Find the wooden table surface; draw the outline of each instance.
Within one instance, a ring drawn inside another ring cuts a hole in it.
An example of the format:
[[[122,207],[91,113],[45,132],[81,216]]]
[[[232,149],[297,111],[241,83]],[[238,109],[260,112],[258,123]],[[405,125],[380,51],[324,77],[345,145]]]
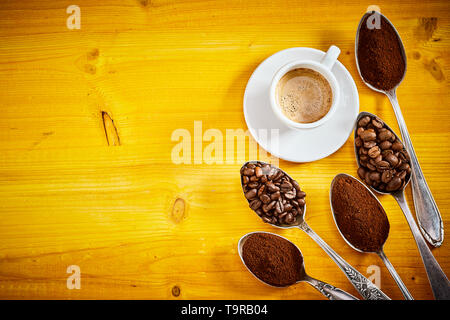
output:
[[[41,1],[0,1],[0,299],[325,299],[322,295],[305,283],[282,289],[267,287],[254,279],[241,264],[236,248],[237,242],[244,233],[258,230],[275,232],[292,240],[303,252],[308,274],[359,296],[337,266],[307,235],[298,230],[279,230],[262,223],[250,210],[241,192],[239,170],[244,159],[238,155],[229,161],[194,163],[194,150],[189,165],[174,162],[174,132],[188,132],[192,143],[206,132],[222,135],[224,150],[226,129],[247,129],[242,110],[244,89],[253,70],[271,54],[289,47],[310,47],[325,50],[332,44],[339,46],[342,52],[339,58],[353,76],[359,92],[361,110],[376,113],[398,131],[393,111],[386,97],[367,88],[358,76],[354,55],[354,37],[359,20],[371,2],[349,1],[169,1],[165,0]],[[380,1],[376,3],[397,28],[405,44],[408,61],[408,72],[397,94],[422,168],[441,212],[446,230],[450,229],[450,113],[449,96],[450,58],[450,3],[446,1]],[[278,165],[298,180],[307,193],[309,225],[344,258],[366,276],[372,275],[369,266],[380,266],[381,289],[394,299],[404,298],[377,255],[357,253],[346,244],[337,231],[330,212],[328,196],[330,181],[340,171],[356,175],[352,137],[337,153],[319,161],[302,164],[280,161]],[[384,250],[415,299],[431,299],[432,295],[418,251],[404,216],[392,197],[380,196],[392,226]],[[450,274],[450,246],[447,238],[433,253],[446,273]],[[67,289],[68,266],[78,266],[81,273],[81,289]],[[65,11],[72,3],[80,8],[81,29],[69,29],[66,23],[71,14]],[[202,130],[194,135],[194,122],[202,124]],[[411,192],[408,186],[407,197],[412,208]],[[205,152],[210,142],[204,142],[202,146]]]

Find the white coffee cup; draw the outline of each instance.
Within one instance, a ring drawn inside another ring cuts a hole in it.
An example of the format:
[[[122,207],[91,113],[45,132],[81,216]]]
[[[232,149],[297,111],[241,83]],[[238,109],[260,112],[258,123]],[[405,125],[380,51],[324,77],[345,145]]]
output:
[[[337,80],[331,70],[337,59],[340,53],[340,49],[336,46],[332,45],[320,62],[309,60],[295,60],[288,63],[280,68],[273,77],[270,88],[270,102],[272,109],[275,114],[283,123],[292,128],[301,129],[313,128],[322,125],[331,118],[337,107],[340,97],[340,88]],[[277,85],[281,78],[288,72],[298,68],[305,68],[313,70],[321,74],[329,83],[332,91],[332,104],[327,114],[315,122],[307,123],[299,123],[288,118],[282,111],[278,104],[278,100],[276,94]]]

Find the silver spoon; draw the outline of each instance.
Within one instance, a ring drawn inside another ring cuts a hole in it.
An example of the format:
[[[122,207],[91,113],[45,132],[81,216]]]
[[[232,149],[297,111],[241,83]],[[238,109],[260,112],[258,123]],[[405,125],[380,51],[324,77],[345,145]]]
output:
[[[385,16],[378,12],[373,11],[365,14],[360,21],[356,34],[355,47],[355,56],[357,68],[363,82],[370,88],[375,91],[383,93],[388,97],[394,110],[402,137],[406,148],[411,158],[412,180],[412,190],[416,214],[420,229],[426,240],[433,246],[438,247],[442,244],[444,237],[443,221],[441,215],[423,174],[414,150],[397,98],[396,90],[402,81],[406,73],[406,55],[402,41],[397,31],[390,21]],[[366,82],[361,73],[358,61],[358,44],[360,31],[363,26],[363,22],[367,16],[374,14],[378,14],[390,24],[397,35],[405,65],[405,70],[402,78],[395,87],[387,91],[381,90]]]
[[[298,228],[303,231],[311,237],[332,259],[344,273],[348,279],[365,300],[390,300],[390,298],[385,294],[370,281],[348,263],[339,255],[321,238],[308,226],[304,219],[306,211],[306,204],[305,204],[301,214],[299,214],[294,218],[296,219],[291,225],[280,225],[269,223],[275,227],[285,229],[294,228]],[[290,177],[286,172],[280,169],[286,176]],[[257,161],[262,164],[268,164],[261,161]],[[245,166],[250,162],[246,162],[243,166]]]
[[[300,271],[301,276],[294,284],[301,282],[306,282],[312,286],[316,289],[326,297],[331,300],[358,300],[357,298],[350,294],[344,291],[329,284],[311,277],[307,275],[305,271],[304,262],[302,254],[300,250],[297,246],[287,239],[278,235],[272,233],[266,232],[252,232],[245,235],[239,240],[238,245],[238,250],[241,260],[246,267],[249,272],[257,279],[267,285],[274,287],[279,287],[271,284],[267,283],[255,275],[252,271],[247,265],[243,258],[242,251],[244,244],[249,237],[254,234],[261,233],[271,234],[272,235],[283,239],[289,242],[298,250],[298,254],[302,257],[303,262],[301,268],[302,268],[301,273]],[[279,286],[284,287],[286,286]]]
[[[411,230],[419,250],[435,299],[441,300],[439,299],[450,300],[450,284],[445,274],[431,252],[420,232],[405,199],[404,190],[409,182],[410,178],[409,176],[401,190],[390,192],[386,192],[378,190],[370,186],[371,189],[380,194],[389,194],[393,196],[398,203],[403,212]],[[361,112],[358,116],[355,123],[356,123],[355,128],[362,117],[368,116],[373,117],[376,116],[368,112]],[[354,146],[355,153],[358,166],[360,166],[358,152],[355,144]],[[393,130],[384,122],[386,128],[394,134],[398,140],[400,140]],[[357,134],[355,129],[355,139]]]
[[[381,258],[384,263],[397,284],[406,300],[414,300],[412,296],[398,274],[393,266],[386,256],[383,249],[385,241],[387,240],[387,235],[380,247],[371,252],[378,254],[377,255]],[[368,192],[379,204],[382,208],[382,205],[374,194],[362,183],[358,180],[351,176],[343,173],[336,175],[331,184],[330,191],[330,206],[332,210],[333,216],[334,221],[342,237],[347,243],[351,247],[355,250],[363,253],[367,252],[360,249],[353,245],[344,235],[341,230],[339,225],[336,220],[335,212],[332,200],[332,196],[334,188],[334,184],[336,181],[338,179],[345,176],[354,180],[365,188],[366,188]],[[386,216],[386,223],[389,224],[389,222]]]

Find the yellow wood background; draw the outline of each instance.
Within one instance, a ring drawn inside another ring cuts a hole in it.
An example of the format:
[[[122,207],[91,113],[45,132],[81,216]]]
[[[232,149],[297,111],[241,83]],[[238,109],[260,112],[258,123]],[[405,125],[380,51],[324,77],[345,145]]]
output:
[[[332,260],[305,234],[298,230],[278,230],[262,223],[250,210],[241,192],[239,176],[240,160],[230,164],[174,164],[171,158],[173,131],[185,128],[193,135],[194,121],[202,121],[203,130],[247,129],[242,112],[243,93],[251,72],[269,55],[286,48],[302,46],[326,50],[332,43],[342,49],[340,60],[354,77],[360,96],[360,109],[376,113],[398,131],[392,109],[386,97],[369,90],[358,77],[354,56],[354,38],[359,19],[373,1],[230,1],[169,1],[165,0],[115,1],[0,1],[0,299],[325,299],[304,282],[283,290],[267,287],[254,279],[242,266],[236,250],[237,241],[245,233],[258,230],[272,231],[287,237],[302,249],[308,274],[359,296]],[[450,227],[450,111],[449,96],[450,58],[450,6],[448,1],[380,1],[375,2],[397,28],[405,44],[408,60],[408,73],[397,93],[419,160],[443,217],[447,235]],[[280,166],[298,180],[308,195],[307,223],[351,264],[368,277],[367,266],[378,265],[381,271],[381,287],[392,299],[402,299],[402,295],[377,255],[357,253],[342,241],[329,210],[328,191],[332,177],[341,172],[357,175],[351,137],[340,150],[328,158],[313,163],[299,164],[280,161]],[[392,226],[385,251],[415,299],[431,299],[432,295],[417,248],[400,209],[390,196],[381,196]],[[68,30],[66,8],[74,3],[81,8],[81,30]],[[76,264],[81,268],[81,289],[66,289],[67,267]],[[432,251],[446,273],[450,273],[449,238],[441,247]]]

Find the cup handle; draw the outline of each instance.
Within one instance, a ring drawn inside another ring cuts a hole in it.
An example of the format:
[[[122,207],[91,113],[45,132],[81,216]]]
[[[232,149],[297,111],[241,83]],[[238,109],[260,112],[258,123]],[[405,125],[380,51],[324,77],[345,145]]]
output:
[[[326,54],[321,61],[321,64],[325,66],[326,68],[331,69],[335,63],[341,51],[340,50],[337,46],[331,45]]]

